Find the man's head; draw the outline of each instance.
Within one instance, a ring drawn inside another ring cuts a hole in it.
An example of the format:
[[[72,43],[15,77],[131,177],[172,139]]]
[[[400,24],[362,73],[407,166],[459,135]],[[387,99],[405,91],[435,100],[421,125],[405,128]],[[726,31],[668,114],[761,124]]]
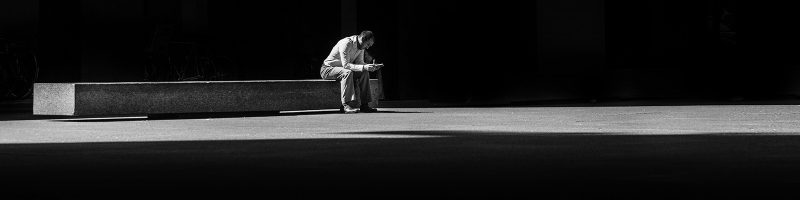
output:
[[[358,37],[358,44],[359,42],[358,48],[361,49],[367,49],[371,47],[374,43],[374,36],[372,32],[373,31],[365,30],[360,33]]]

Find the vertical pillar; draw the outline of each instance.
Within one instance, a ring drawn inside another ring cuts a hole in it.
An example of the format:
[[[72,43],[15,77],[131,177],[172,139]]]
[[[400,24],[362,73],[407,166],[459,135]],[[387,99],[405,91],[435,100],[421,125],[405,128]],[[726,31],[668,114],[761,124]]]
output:
[[[341,14],[340,18],[341,22],[341,36],[343,37],[352,35],[357,33],[357,0],[341,0]]]

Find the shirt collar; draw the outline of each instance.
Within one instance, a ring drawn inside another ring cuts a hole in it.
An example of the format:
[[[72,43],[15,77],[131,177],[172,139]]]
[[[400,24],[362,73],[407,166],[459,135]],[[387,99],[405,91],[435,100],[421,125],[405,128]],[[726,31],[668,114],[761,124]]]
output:
[[[353,44],[355,44],[356,50],[361,50],[363,49],[358,49],[358,44],[359,46],[358,40],[358,36],[360,35],[354,35],[349,37]]]

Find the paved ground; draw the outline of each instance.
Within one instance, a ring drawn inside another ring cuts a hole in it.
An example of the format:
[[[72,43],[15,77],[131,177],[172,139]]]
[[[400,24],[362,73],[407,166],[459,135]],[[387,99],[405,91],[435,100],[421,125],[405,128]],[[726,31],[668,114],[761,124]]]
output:
[[[0,171],[10,193],[23,197],[107,197],[166,197],[149,195],[158,192],[166,192],[176,197],[251,194],[270,196],[278,193],[307,197],[342,196],[374,198],[399,197],[499,197],[518,196],[580,198],[584,197],[679,198],[783,197],[800,184],[800,105],[739,105],[707,106],[517,107],[479,108],[385,108],[383,112],[347,115],[329,111],[283,113],[274,115],[239,115],[151,120],[141,117],[95,118],[86,119],[33,117],[23,113],[7,113],[0,117]]]

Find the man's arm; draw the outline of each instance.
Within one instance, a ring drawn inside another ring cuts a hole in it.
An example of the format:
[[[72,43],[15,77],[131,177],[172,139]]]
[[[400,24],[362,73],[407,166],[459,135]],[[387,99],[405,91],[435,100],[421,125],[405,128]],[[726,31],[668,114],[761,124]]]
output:
[[[346,53],[348,49],[355,48],[352,43],[348,42],[347,41],[346,45],[339,45],[339,46],[338,50],[340,55],[340,59],[342,63],[342,67],[346,69],[349,69],[353,71],[364,71],[364,65],[363,65],[354,64],[347,61],[350,60],[350,55],[349,57]]]

